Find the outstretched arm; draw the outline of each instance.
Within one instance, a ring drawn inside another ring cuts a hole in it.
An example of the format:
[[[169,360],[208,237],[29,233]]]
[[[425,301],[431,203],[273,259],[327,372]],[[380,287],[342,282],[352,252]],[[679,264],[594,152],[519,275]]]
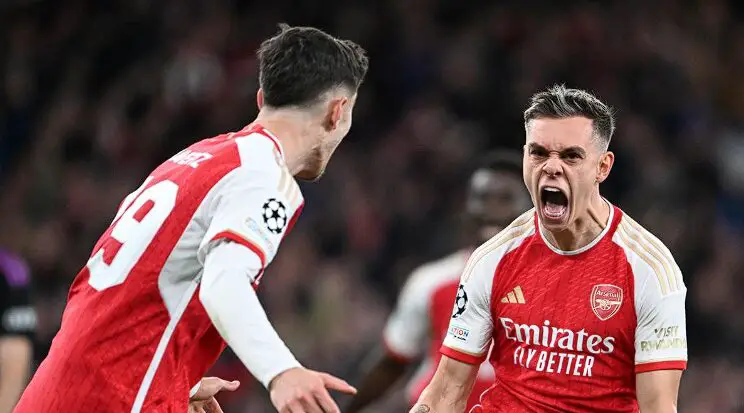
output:
[[[231,242],[223,242],[211,250],[207,257],[201,284],[199,297],[206,311],[218,331],[225,341],[256,378],[267,387],[273,378],[284,371],[301,366],[271,325],[256,295],[252,282],[261,269],[261,263],[258,257],[243,245]]]
[[[660,370],[636,374],[636,387],[637,397],[641,413],[677,413],[677,407],[678,391],[682,374],[682,370]]]
[[[431,324],[429,309],[429,303],[432,289],[437,285],[431,282],[433,278],[428,266],[423,266],[416,270],[407,280],[398,298],[395,309],[388,319],[383,332],[382,340],[384,344],[374,351],[365,366],[366,375],[364,379],[359,392],[347,409],[346,413],[356,413],[383,396],[398,379],[403,376],[411,362],[417,359],[425,348]]]
[[[434,377],[410,412],[411,413],[463,413],[467,405],[467,401],[474,384],[478,371],[479,366],[464,363],[443,355]]]
[[[271,325],[253,289],[252,283],[262,267],[260,260],[249,248],[235,242],[223,242],[213,247],[206,258],[199,298],[217,330],[250,372],[270,390],[272,402],[279,412],[286,413],[297,411],[322,411],[338,413],[338,408],[326,389],[332,389],[354,394],[355,389],[343,381],[327,374],[315,372],[302,368]]]
[[[406,361],[393,357],[381,348],[377,348],[371,355],[371,363],[372,367],[367,370],[368,372],[359,386],[358,392],[345,411],[347,413],[358,413],[367,406],[382,397],[391,387],[395,383],[403,376],[410,364]]]

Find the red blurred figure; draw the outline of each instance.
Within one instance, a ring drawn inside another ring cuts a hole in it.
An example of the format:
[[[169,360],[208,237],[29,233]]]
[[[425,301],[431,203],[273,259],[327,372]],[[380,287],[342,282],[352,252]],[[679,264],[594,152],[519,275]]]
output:
[[[460,276],[474,247],[468,247],[443,258],[423,265],[413,272],[403,288],[396,307],[388,321],[383,334],[384,350],[375,353],[373,363],[359,387],[359,391],[347,409],[346,413],[356,413],[379,398],[406,372],[408,367],[423,354],[424,358],[408,386],[408,405],[412,406],[433,376],[441,355],[439,350],[447,333],[452,307],[458,288]],[[485,157],[470,179],[465,211],[474,230],[473,243],[483,243],[503,229],[529,206],[530,201],[521,181],[521,158],[519,153],[495,152]],[[483,363],[480,367],[473,390],[468,402],[469,408],[478,403],[480,395],[493,384],[493,367],[488,363]]]

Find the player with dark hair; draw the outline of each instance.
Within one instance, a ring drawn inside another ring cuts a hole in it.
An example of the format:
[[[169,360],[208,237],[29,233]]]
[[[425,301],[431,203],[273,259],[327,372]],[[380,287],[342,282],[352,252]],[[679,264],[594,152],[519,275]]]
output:
[[[354,393],[354,389],[341,379],[303,368],[274,331],[253,290],[299,215],[304,201],[295,177],[314,180],[321,176],[333,152],[350,129],[357,92],[369,65],[364,50],[349,40],[339,40],[315,28],[282,26],[279,34],[263,42],[259,49],[260,85],[256,100],[260,111],[255,121],[241,130],[198,142],[162,163],[122,203],[112,223],[95,246],[89,260],[73,282],[61,326],[48,354],[17,406],[16,413],[95,412],[221,412],[213,396],[220,390],[234,390],[239,383],[202,377],[228,344],[251,373],[270,390],[271,400],[279,412],[339,412],[326,388]]]
[[[606,151],[615,127],[611,109],[588,92],[557,86],[535,95],[524,114],[526,137],[523,163],[524,179],[535,206],[471,254],[460,281],[462,299],[456,301],[437,372],[411,412],[463,412],[478,370],[493,340],[490,361],[495,370],[495,385],[481,397],[481,404],[473,411],[494,412],[637,412],[650,413],[675,412],[681,375],[687,364],[685,313],[686,288],[679,269],[668,249],[655,237],[600,195],[599,186],[608,177],[614,162],[614,153]]]
[[[21,394],[30,374],[33,360],[33,340],[37,324],[36,312],[31,303],[30,284],[30,276],[27,264],[17,255],[0,247],[0,413],[11,412]]]
[[[468,257],[479,244],[494,236],[530,206],[529,194],[525,191],[522,182],[521,156],[518,152],[497,151],[486,155],[470,178],[465,207],[469,228],[474,230],[469,238],[472,244],[441,259],[424,264],[413,272],[404,286],[395,309],[388,320],[383,335],[383,348],[376,351],[371,355],[369,371],[359,387],[359,391],[347,409],[346,413],[355,413],[377,400],[406,373],[408,367],[423,354],[424,358],[408,386],[408,402],[411,407],[431,379],[441,356],[439,350],[447,332],[453,301],[457,295],[459,279]],[[493,384],[493,369],[489,363],[483,363],[480,367],[468,406],[476,405],[480,394]]]

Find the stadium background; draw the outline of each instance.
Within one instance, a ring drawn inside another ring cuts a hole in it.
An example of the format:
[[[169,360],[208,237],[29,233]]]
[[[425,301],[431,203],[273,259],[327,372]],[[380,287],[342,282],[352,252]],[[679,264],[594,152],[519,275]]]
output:
[[[354,378],[363,355],[378,342],[382,324],[406,275],[414,266],[453,250],[461,240],[460,212],[464,182],[476,156],[491,147],[520,148],[524,138],[521,117],[528,95],[555,82],[592,90],[617,109],[619,126],[611,147],[618,161],[603,193],[660,237],[676,255],[688,285],[689,370],[683,378],[680,413],[744,412],[744,289],[744,29],[741,2],[717,0],[600,2],[395,0],[237,1],[3,1],[0,6],[0,245],[20,252],[32,266],[40,325],[37,359],[42,357],[58,325],[68,286],[123,197],[158,163],[195,140],[242,127],[255,116],[256,62],[253,54],[260,40],[276,32],[276,22],[316,26],[361,43],[371,55],[371,69],[360,95],[354,126],[321,183],[302,185],[308,202],[303,217],[266,275],[261,294],[273,322],[304,364]],[[214,372],[245,381],[242,392],[222,398],[227,413],[269,412],[265,393],[249,379],[237,360],[227,353]],[[395,399],[377,412],[402,411]]]

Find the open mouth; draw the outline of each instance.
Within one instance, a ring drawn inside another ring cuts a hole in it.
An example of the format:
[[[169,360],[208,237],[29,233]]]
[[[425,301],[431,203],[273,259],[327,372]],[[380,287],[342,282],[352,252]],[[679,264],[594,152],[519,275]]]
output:
[[[545,187],[540,190],[542,212],[544,216],[551,219],[560,219],[565,215],[568,210],[568,198],[564,192],[558,188],[554,187]]]

